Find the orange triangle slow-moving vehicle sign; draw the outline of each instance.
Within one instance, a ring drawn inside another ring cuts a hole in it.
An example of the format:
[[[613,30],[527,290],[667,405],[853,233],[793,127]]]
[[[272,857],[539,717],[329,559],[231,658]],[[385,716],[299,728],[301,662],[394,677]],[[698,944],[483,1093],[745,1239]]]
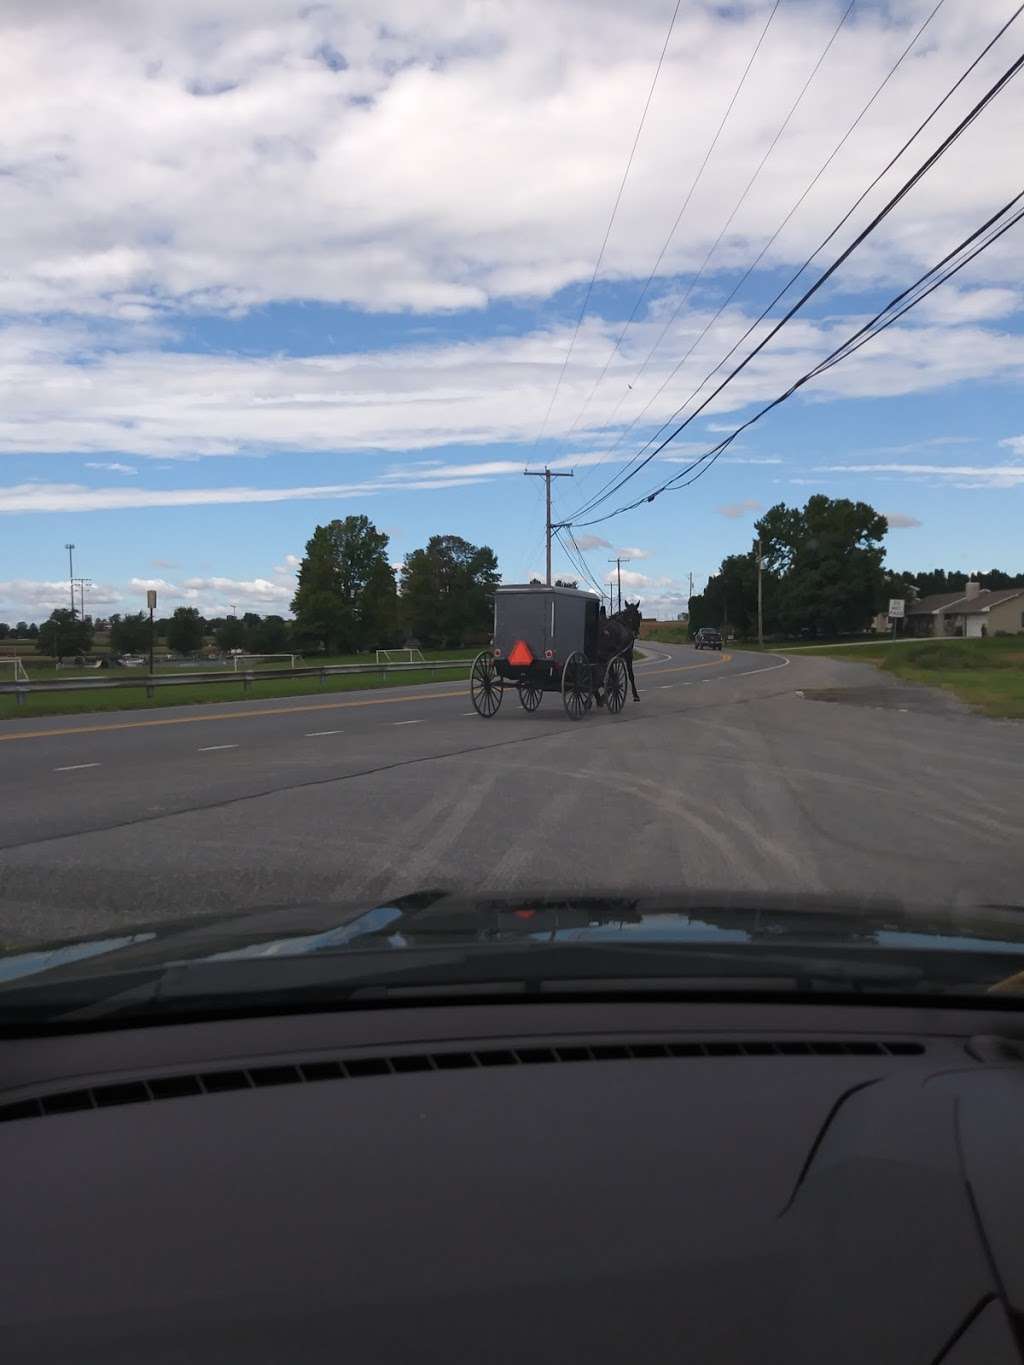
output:
[[[534,661],[534,657],[527,644],[523,640],[518,640],[508,656],[508,662],[513,665],[530,665]]]

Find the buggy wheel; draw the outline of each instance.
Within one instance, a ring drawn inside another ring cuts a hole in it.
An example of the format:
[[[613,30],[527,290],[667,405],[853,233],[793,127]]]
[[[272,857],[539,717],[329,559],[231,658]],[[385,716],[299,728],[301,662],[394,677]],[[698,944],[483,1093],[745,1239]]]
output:
[[[493,659],[490,654],[483,652],[474,661],[470,675],[471,697],[474,708],[480,716],[487,718],[494,716],[500,707],[503,697],[503,683],[497,672]]]
[[[524,710],[530,712],[537,710],[542,700],[543,692],[541,688],[523,678],[518,687],[519,700]]]
[[[617,655],[610,660],[605,672],[604,683],[604,697],[606,705],[610,713],[617,714],[623,709],[627,695],[628,677],[625,662],[621,656]]]
[[[585,655],[579,652],[573,652],[566,661],[562,675],[562,692],[563,702],[567,715],[574,720],[580,720],[589,710],[593,699],[591,666]]]

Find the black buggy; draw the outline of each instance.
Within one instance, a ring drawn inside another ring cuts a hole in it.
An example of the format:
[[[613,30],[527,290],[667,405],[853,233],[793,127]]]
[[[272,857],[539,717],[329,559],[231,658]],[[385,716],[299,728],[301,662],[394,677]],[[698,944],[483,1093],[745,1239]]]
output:
[[[600,599],[596,594],[569,588],[533,584],[501,586],[495,591],[493,647],[477,656],[471,671],[471,695],[475,710],[483,717],[492,717],[500,708],[506,688],[515,688],[524,711],[535,712],[545,692],[560,692],[567,716],[578,721],[591,710],[597,690],[610,713],[620,713],[627,697],[628,675],[623,651],[603,660],[598,646],[601,636]]]

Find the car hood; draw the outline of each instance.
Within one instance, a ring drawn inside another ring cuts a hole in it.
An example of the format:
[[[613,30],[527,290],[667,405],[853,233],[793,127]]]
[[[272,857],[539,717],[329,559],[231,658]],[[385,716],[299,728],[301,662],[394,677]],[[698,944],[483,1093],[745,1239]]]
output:
[[[111,932],[57,942],[18,945],[0,952],[0,1000],[6,988],[38,978],[57,980],[187,964],[384,952],[398,956],[425,949],[527,948],[569,944],[632,948],[772,948],[819,954],[847,949],[871,949],[877,953],[936,952],[1024,955],[1024,907],[985,905],[952,909],[872,900],[720,893],[669,893],[647,897],[573,896],[468,897],[434,889],[374,904],[307,903],[153,924],[143,922]]]

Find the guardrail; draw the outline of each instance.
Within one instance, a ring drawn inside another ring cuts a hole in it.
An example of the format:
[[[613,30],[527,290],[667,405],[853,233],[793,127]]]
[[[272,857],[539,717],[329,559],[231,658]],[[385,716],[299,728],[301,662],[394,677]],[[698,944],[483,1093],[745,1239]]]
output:
[[[20,707],[30,695],[146,688],[147,698],[152,698],[156,689],[167,687],[241,683],[245,693],[257,682],[266,679],[274,680],[317,677],[322,686],[330,677],[343,676],[377,675],[383,678],[389,674],[449,671],[464,668],[468,671],[473,658],[450,660],[339,665],[253,670],[230,672],[180,674],[173,676],[147,673],[137,677],[93,679],[89,678],[55,681],[23,681],[0,684],[0,695],[14,695]]]

